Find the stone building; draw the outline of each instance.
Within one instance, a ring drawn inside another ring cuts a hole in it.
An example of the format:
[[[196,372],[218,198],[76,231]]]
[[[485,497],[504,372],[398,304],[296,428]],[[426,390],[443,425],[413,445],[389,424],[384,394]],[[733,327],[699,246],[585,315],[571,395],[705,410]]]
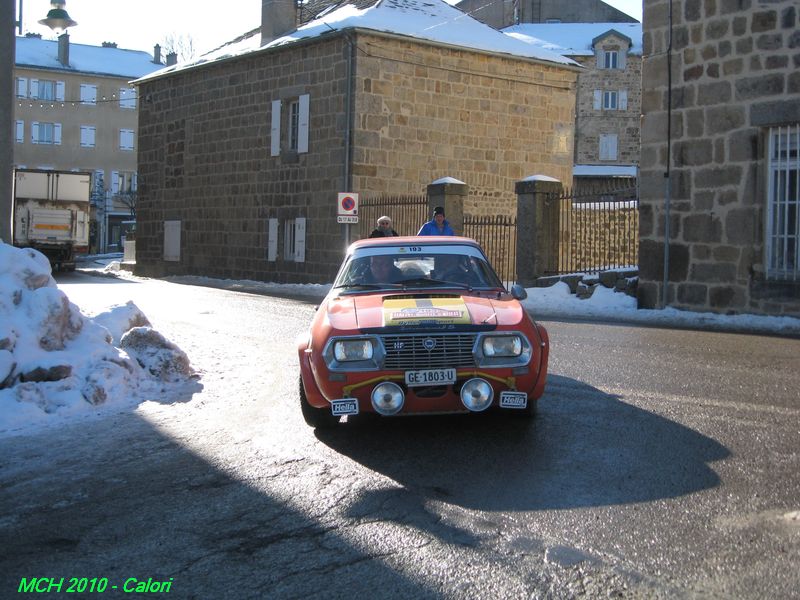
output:
[[[584,67],[578,77],[575,120],[575,134],[573,184],[576,188],[591,187],[596,184],[635,185],[639,161],[640,143],[642,35],[641,24],[637,23],[524,23],[503,29],[504,33],[537,46],[555,51],[576,61]]]
[[[642,152],[640,176],[640,262],[639,305],[645,309],[665,304],[687,310],[800,316],[800,83],[800,35],[797,0],[721,0],[714,2],[695,0],[654,0],[644,5],[644,38]]]
[[[140,51],[121,49],[112,43],[96,46],[69,43],[69,35],[65,33],[56,40],[44,40],[39,36],[16,37],[14,107],[15,133],[14,161],[17,168],[84,171],[93,173],[96,205],[93,217],[97,225],[94,246],[96,250],[121,250],[120,238],[124,230],[123,222],[132,220],[131,199],[136,190],[137,174],[136,140],[138,101],[130,80],[163,68],[159,50],[153,55]]]
[[[634,18],[600,0],[463,0],[456,5],[459,9],[486,24],[497,29],[525,23],[638,23]]]
[[[345,248],[345,225],[336,223],[338,192],[421,194],[431,182],[447,175],[468,183],[475,193],[465,210],[512,213],[516,210],[515,181],[543,171],[568,181],[572,168],[572,126],[577,65],[559,55],[537,49],[488,28],[441,1],[385,0],[357,14],[345,7],[276,40],[273,30],[261,38],[257,30],[193,62],[160,71],[137,82],[142,101],[139,124],[139,195],[136,271],[148,275],[189,274],[290,282],[331,281]]]

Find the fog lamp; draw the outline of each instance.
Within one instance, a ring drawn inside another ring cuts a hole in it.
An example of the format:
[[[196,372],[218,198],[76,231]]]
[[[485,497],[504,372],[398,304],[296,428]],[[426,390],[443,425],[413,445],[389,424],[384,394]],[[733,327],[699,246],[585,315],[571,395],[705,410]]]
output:
[[[480,378],[473,378],[464,383],[461,389],[460,394],[461,400],[464,406],[471,411],[478,412],[485,410],[491,405],[493,398],[493,389],[489,383],[485,380]]]
[[[404,394],[402,388],[397,384],[390,382],[383,382],[374,388],[371,395],[371,401],[375,411],[384,416],[390,416],[398,413],[402,408],[404,404]]]

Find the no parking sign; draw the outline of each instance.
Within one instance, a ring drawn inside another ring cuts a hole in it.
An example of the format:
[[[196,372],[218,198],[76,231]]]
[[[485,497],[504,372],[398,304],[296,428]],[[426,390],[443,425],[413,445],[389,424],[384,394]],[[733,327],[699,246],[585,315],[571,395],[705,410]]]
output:
[[[337,212],[337,221],[340,223],[358,223],[358,193],[338,193]]]

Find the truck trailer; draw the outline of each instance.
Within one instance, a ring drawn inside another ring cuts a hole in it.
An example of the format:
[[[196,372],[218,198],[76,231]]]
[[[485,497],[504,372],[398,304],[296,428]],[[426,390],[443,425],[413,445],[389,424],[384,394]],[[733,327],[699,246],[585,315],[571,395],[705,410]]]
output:
[[[88,252],[90,224],[89,220],[91,184],[91,174],[86,172],[22,169],[15,169],[14,185],[13,227],[12,236],[14,246],[35,248],[49,258],[53,270],[75,270],[75,254]]]

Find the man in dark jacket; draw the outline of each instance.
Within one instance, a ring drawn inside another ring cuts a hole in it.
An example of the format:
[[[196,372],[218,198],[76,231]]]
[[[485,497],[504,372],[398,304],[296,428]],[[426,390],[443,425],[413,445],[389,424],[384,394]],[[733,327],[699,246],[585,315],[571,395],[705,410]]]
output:
[[[419,236],[454,236],[455,234],[454,230],[450,227],[449,223],[445,218],[444,208],[438,205],[434,210],[432,219],[424,224],[422,226],[417,234]]]
[[[369,236],[369,238],[384,237],[398,236],[397,232],[392,227],[392,220],[387,216],[382,216],[377,221],[377,228],[373,230]]]

